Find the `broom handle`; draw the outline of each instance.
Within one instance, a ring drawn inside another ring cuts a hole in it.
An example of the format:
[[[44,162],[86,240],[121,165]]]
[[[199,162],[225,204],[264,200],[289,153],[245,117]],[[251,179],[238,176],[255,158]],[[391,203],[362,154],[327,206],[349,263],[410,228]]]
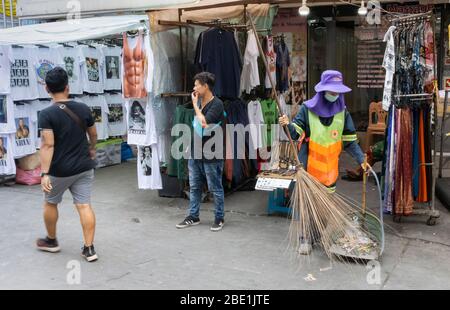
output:
[[[260,55],[262,56],[265,68],[266,68],[266,72],[269,72],[269,74],[268,74],[272,89],[272,93],[274,93],[276,102],[277,103],[278,111],[279,116],[283,116],[281,114],[281,105],[279,99],[280,98],[276,95],[275,84],[272,76],[270,73],[268,64],[260,41],[251,15],[247,10],[247,16],[250,23],[252,29],[256,38],[257,43]],[[291,136],[289,130],[287,126],[283,126],[283,128],[289,140],[292,149],[297,156],[294,156],[296,160],[297,165],[300,166],[301,164],[298,158],[298,156]]]
[[[366,207],[366,192],[367,176],[365,171],[363,169],[363,184],[362,201],[362,214],[365,215]],[[364,164],[366,168],[367,162],[367,154],[365,154],[364,159]]]

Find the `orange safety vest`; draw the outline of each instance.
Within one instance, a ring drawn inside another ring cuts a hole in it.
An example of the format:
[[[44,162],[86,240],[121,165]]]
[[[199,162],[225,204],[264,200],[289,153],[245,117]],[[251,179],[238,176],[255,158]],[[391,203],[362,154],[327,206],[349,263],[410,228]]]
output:
[[[317,178],[320,182],[326,186],[330,186],[337,182],[339,171],[338,166],[339,156],[342,150],[342,135],[344,127],[345,117],[345,110],[335,114],[331,126],[325,126],[321,123],[319,117],[314,113],[308,110],[308,115],[310,130],[310,138],[308,152],[308,157],[307,172]]]

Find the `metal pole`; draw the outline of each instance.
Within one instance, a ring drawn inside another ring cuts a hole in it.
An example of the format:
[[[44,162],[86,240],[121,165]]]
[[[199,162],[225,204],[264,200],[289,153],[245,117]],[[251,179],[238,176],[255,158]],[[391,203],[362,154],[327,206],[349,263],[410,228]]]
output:
[[[11,27],[14,27],[14,23],[13,8],[13,0],[9,0],[10,2],[9,1],[10,7],[10,11],[11,23]]]
[[[266,59],[264,51],[263,51],[261,43],[257,34],[256,28],[255,26],[252,18],[248,11],[247,12],[248,20],[250,23],[252,29],[253,29],[256,39],[259,51],[262,56],[264,65],[267,71],[269,70],[269,66]],[[296,148],[294,144],[288,128],[287,126],[283,126],[283,128],[289,140],[290,144],[291,147],[294,152],[294,154],[297,154]],[[280,105],[279,97],[275,94],[275,99],[277,104],[279,116],[283,115],[282,114],[281,103]],[[269,79],[272,87],[272,91],[276,94],[275,89],[275,83],[271,74],[269,74]],[[294,156],[296,160],[297,165],[301,167],[301,164],[298,158],[298,156]]]
[[[440,148],[439,167],[439,172],[438,174],[439,178],[442,178],[443,162],[443,154],[444,138],[444,134],[445,128],[444,128],[446,121],[446,117],[448,102],[448,95],[449,91],[447,89],[445,92],[445,97],[443,105],[443,114],[441,124],[441,129],[440,144]],[[434,112],[437,113],[437,112],[438,111]]]
[[[182,81],[181,80],[183,87],[183,91],[186,92],[186,87],[184,79],[184,60],[183,41],[182,32],[182,28],[180,25],[179,29],[180,55],[180,70]],[[181,18],[182,10],[180,9],[178,9],[178,18],[179,22],[181,22]]]
[[[437,77],[437,68],[436,41],[436,23],[435,14],[431,13],[431,24],[433,32],[433,46],[434,68],[434,88],[433,92],[435,93],[433,102],[434,104],[434,111],[433,115],[434,119],[434,123],[431,128],[433,136],[432,141],[432,149],[434,150],[432,159],[433,165],[431,166],[432,188],[431,214],[430,219],[433,217],[439,217],[439,211],[436,210],[435,205],[436,196],[435,198],[436,174],[437,169],[436,165],[437,163],[436,161],[437,157],[436,156],[437,129],[438,115],[437,117],[438,109],[439,91]]]
[[[4,27],[5,29],[7,28],[6,19],[6,11],[5,0],[2,0],[3,16]]]

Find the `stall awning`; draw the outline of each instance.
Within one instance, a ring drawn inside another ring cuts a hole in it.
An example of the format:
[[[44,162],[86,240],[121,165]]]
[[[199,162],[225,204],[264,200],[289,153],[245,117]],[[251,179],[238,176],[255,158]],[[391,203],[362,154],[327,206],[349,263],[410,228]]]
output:
[[[99,38],[124,32],[138,29],[148,21],[148,15],[125,15],[121,16],[113,16],[97,17],[81,19],[76,21],[72,20],[23,26],[0,30],[0,45],[17,44],[40,44],[59,43]]]
[[[96,0],[81,0],[73,1],[51,0],[20,0],[17,5],[17,11],[18,17],[35,19],[38,18],[63,18],[69,13],[75,11],[79,6],[81,15],[90,14],[109,14],[129,12],[137,12],[149,10],[158,10],[170,7],[179,6],[193,3],[199,0],[113,0],[104,1]]]

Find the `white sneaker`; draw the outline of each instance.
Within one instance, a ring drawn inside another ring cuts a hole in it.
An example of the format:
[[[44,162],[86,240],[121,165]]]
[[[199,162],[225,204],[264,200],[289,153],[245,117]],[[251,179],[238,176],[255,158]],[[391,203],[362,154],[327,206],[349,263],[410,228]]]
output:
[[[299,254],[302,255],[308,255],[310,254],[312,250],[312,246],[310,242],[306,241],[301,241],[298,251]]]

